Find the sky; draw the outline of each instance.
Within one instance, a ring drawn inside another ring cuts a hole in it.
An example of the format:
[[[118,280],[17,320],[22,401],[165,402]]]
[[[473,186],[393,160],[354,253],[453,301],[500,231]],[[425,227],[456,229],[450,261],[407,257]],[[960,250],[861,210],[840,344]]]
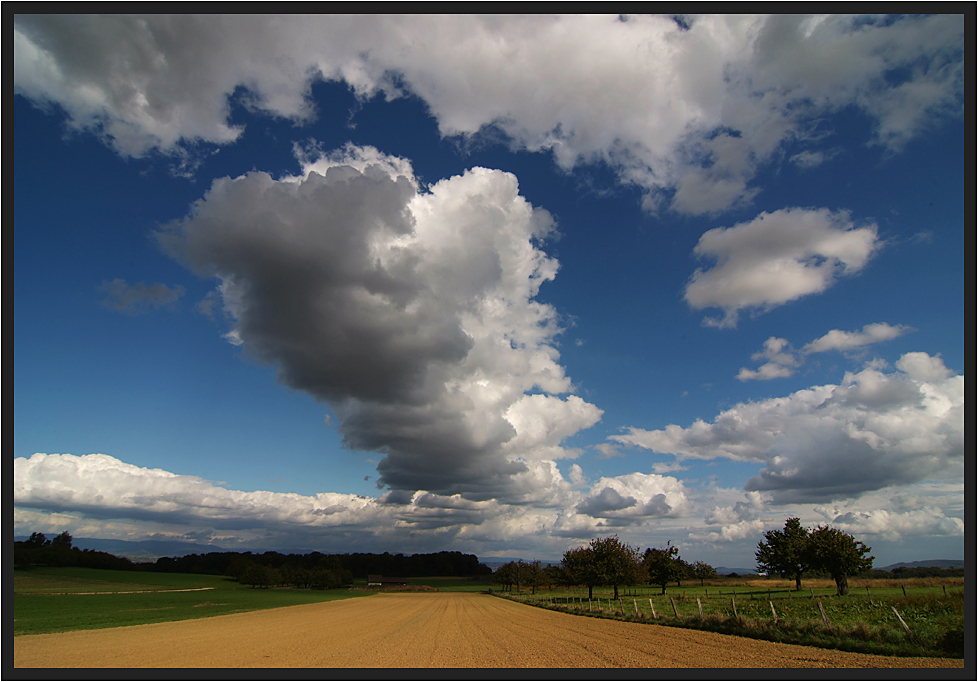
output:
[[[128,540],[171,539],[240,550],[413,553],[446,551],[551,560],[595,537],[614,535],[640,549],[673,543],[686,560],[752,568],[757,542],[790,517],[843,529],[872,547],[878,564],[964,556],[964,161],[964,16],[31,16],[14,18],[14,530]]]

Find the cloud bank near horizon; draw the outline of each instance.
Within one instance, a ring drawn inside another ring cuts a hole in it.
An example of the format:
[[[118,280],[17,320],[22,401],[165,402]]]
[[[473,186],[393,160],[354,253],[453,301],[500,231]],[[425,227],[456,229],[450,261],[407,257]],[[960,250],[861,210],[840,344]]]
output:
[[[840,384],[818,386],[795,392],[788,396],[737,405],[719,414],[711,423],[699,419],[687,428],[672,424],[659,431],[631,427],[626,434],[609,437],[614,442],[683,458],[704,459],[724,458],[764,464],[759,473],[748,480],[744,489],[766,493],[775,504],[836,501],[894,485],[909,485],[933,478],[963,476],[964,459],[964,375],[954,375],[939,358],[921,352],[906,353],[896,362],[896,371],[887,373],[873,367],[846,373]]]

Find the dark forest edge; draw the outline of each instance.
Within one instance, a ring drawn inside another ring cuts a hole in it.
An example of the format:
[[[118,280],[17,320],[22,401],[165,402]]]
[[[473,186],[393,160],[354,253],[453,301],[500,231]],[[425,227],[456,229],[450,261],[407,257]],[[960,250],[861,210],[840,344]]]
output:
[[[257,555],[250,552],[213,552],[175,557],[161,557],[154,562],[137,562],[105,552],[72,547],[72,536],[66,531],[49,540],[43,534],[33,533],[28,541],[14,542],[14,566],[20,570],[36,566],[77,567],[118,570],[200,574],[228,576],[243,584],[259,587],[286,585],[299,588],[328,589],[352,584],[355,578],[366,578],[370,573],[407,578],[431,576],[458,577],[475,577],[491,575],[492,571],[474,555],[445,551],[428,554],[369,554],[365,553],[329,554],[314,551],[306,554],[282,554],[271,550]]]

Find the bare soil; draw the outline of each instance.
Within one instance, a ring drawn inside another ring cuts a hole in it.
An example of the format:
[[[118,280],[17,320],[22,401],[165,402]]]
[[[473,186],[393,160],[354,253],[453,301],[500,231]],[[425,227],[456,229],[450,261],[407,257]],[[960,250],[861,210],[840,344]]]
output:
[[[549,611],[482,594],[464,593],[387,593],[369,597],[176,622],[14,638],[14,667],[310,667],[422,667],[669,668],[673,667],[858,668],[912,668],[963,667],[963,660],[875,656],[768,642],[668,627],[597,619]]]

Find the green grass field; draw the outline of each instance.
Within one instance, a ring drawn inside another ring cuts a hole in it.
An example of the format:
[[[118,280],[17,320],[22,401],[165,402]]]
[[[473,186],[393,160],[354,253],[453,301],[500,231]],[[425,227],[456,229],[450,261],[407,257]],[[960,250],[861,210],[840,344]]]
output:
[[[182,620],[364,596],[373,592],[342,589],[331,590],[255,589],[219,576],[102,570],[98,569],[40,567],[14,571],[14,636],[113,627]]]
[[[705,586],[669,587],[665,596],[658,588],[619,588],[620,601],[613,601],[611,588],[596,588],[589,604],[586,588],[537,590],[535,595],[525,590],[516,598],[527,603],[599,617],[607,617],[708,630],[775,641],[890,655],[964,656],[964,584],[929,584],[925,581],[904,586],[893,581],[854,582],[849,596],[837,597],[830,581],[813,581],[796,592],[786,583],[772,581],[768,584],[716,584]],[[909,635],[894,613],[894,607],[911,630]],[[825,624],[818,603],[824,608],[829,624]]]

